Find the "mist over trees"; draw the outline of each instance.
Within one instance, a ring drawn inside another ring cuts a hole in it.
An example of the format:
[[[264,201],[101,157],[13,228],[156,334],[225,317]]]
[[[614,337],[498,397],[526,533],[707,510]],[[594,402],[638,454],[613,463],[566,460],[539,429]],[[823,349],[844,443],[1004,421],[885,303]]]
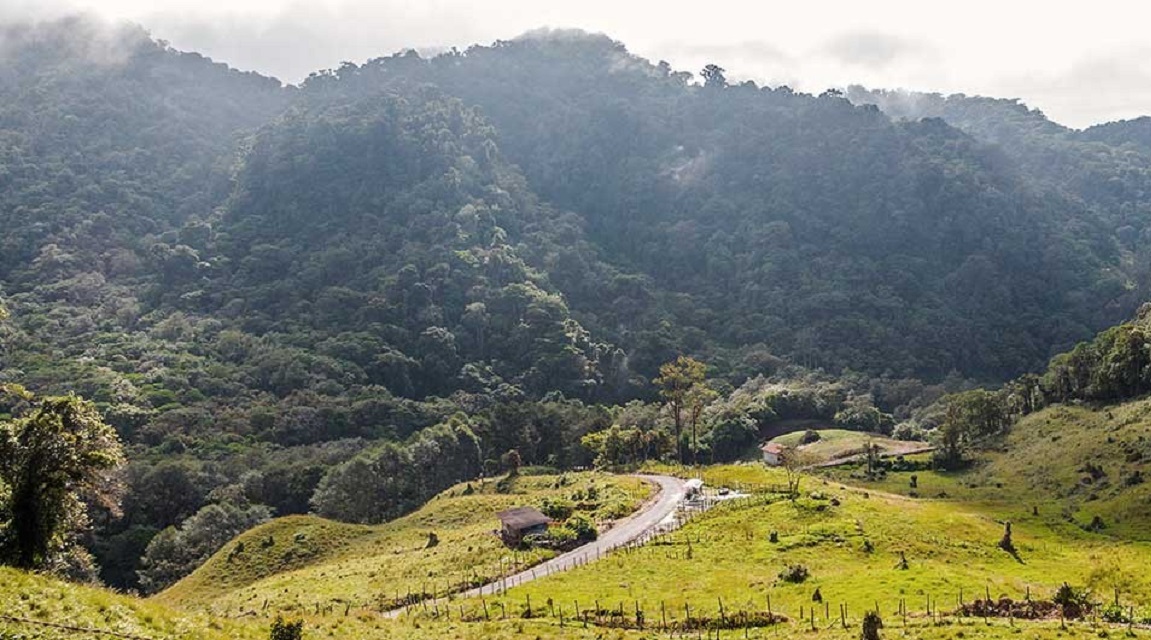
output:
[[[912,424],[940,396],[1042,370],[1049,357],[1132,315],[1146,293],[1150,158],[1139,121],[1071,132],[1016,103],[982,98],[896,95],[856,88],[814,95],[729,81],[718,64],[690,74],[639,58],[605,36],[544,31],[426,59],[410,52],[321,72],[294,88],[154,41],[141,30],[74,20],[6,28],[0,80],[0,298],[11,317],[0,325],[0,382],[17,382],[41,394],[79,393],[127,446],[123,517],[94,512],[93,549],[106,582],[154,591],[189,571],[236,528],[269,517],[310,511],[372,523],[397,516],[456,481],[498,471],[511,450],[525,467],[624,466],[651,459],[736,460],[783,420],[819,419],[856,429],[916,435],[945,423],[938,412]],[[1120,329],[1108,341],[1052,364],[1050,398],[1107,398],[1144,388],[1134,329]],[[976,414],[956,405],[954,424]]]

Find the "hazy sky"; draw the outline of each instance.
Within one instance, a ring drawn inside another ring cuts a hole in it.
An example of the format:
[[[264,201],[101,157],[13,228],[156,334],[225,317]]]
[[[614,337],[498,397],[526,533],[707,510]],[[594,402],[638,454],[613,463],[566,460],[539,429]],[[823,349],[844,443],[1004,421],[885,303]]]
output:
[[[406,48],[461,47],[508,38],[538,27],[576,27],[606,33],[646,58],[667,60],[677,69],[693,71],[712,61],[728,69],[728,79],[787,85],[809,92],[855,83],[877,88],[902,88],[1020,98],[1060,122],[1076,127],[1151,113],[1151,4],[1141,0],[1080,2],[1016,0],[969,0],[945,4],[922,0],[662,1],[602,0],[563,1],[535,0],[171,0],[0,0],[0,20],[81,10],[110,18],[135,20],[179,49],[194,50],[243,69],[253,69],[295,83],[312,70],[334,66],[345,60],[358,62]]]

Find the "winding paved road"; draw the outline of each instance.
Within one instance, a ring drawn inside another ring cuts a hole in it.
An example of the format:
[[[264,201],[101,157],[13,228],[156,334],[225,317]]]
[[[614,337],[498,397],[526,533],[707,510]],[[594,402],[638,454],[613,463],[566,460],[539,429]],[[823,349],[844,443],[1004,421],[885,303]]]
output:
[[[531,568],[503,579],[451,596],[455,598],[467,598],[491,594],[495,591],[516,586],[593,561],[615,548],[631,543],[652,532],[671,516],[685,496],[685,481],[674,477],[658,475],[635,475],[640,478],[659,485],[659,493],[638,511],[627,518],[617,521],[613,527],[599,536],[596,540]],[[387,617],[397,617],[405,610],[401,608],[386,612]]]

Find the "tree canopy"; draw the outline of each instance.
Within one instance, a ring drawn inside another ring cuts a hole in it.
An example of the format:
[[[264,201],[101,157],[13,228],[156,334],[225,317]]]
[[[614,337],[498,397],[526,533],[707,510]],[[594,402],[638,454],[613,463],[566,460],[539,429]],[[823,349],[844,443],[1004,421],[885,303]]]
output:
[[[121,444],[113,428],[106,424],[93,404],[74,396],[38,398],[20,387],[9,385],[2,388],[6,404],[15,409],[15,418],[0,422],[0,512],[0,561],[26,569],[52,569],[64,572],[82,568],[83,552],[75,553],[76,536],[83,532],[89,521],[89,504],[118,510],[120,491],[115,472],[124,462]]]

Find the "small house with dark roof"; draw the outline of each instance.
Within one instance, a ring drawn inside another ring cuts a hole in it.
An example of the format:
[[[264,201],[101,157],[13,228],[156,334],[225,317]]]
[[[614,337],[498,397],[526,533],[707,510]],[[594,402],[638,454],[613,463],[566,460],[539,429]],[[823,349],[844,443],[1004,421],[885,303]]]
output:
[[[546,533],[548,526],[552,520],[536,509],[531,507],[517,507],[496,513],[501,523],[501,536],[506,544],[515,545],[520,543],[524,537],[531,534]]]
[[[769,442],[761,447],[764,463],[770,466],[778,466],[782,464],[782,457],[788,448],[776,442]]]

